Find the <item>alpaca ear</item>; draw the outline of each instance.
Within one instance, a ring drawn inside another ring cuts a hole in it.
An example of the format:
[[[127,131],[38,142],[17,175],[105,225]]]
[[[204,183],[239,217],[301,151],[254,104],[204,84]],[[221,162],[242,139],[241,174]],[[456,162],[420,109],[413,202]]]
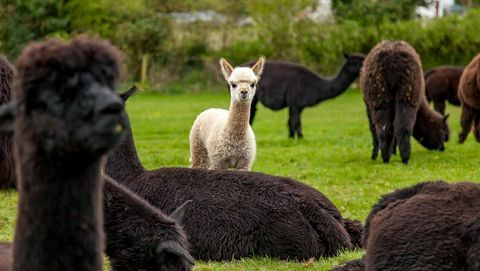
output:
[[[185,214],[185,210],[187,206],[188,205],[193,201],[191,200],[187,200],[170,214],[169,217],[177,221],[178,222],[182,222]]]
[[[194,260],[190,253],[177,242],[169,240],[170,241],[165,241],[159,244],[156,250],[157,255],[159,255],[161,259],[162,258],[164,257],[169,259],[168,254],[172,254],[182,258],[186,261],[191,265],[195,264],[194,263]]]
[[[18,103],[16,100],[12,100],[12,101],[0,107],[0,133],[12,133],[13,131],[16,115],[18,107]]]
[[[260,78],[263,72],[265,63],[265,59],[264,57],[260,57],[260,58],[255,64],[252,68],[253,71],[257,78],[257,79],[261,79]]]
[[[135,85],[133,86],[128,90],[124,92],[119,94],[120,97],[124,103],[128,100],[129,97],[137,91],[137,86]]]
[[[451,114],[447,114],[443,117],[443,121],[446,122],[450,115]]]
[[[228,63],[228,61],[223,58],[221,58],[220,61],[221,70],[224,77],[227,82],[234,69],[230,63]]]

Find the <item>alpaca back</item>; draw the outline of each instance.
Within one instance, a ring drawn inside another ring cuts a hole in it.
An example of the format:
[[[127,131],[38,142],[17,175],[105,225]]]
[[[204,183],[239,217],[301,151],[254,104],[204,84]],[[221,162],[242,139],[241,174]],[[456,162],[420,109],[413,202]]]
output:
[[[208,141],[213,137],[217,137],[220,133],[222,134],[225,129],[227,121],[228,121],[229,111],[224,109],[211,108],[204,111],[198,115],[193,125],[192,130],[195,129],[200,137],[201,138],[206,141]]]
[[[471,107],[476,108],[480,108],[480,54],[478,54],[466,67],[460,79],[459,88],[459,97],[462,103],[464,103]]]
[[[11,135],[5,134],[0,134],[0,189],[5,188],[11,188],[15,187],[15,177],[13,156],[12,145],[13,140]],[[0,55],[0,106],[9,102],[11,98],[12,88],[12,84],[14,73],[14,69],[13,67],[4,56]]]

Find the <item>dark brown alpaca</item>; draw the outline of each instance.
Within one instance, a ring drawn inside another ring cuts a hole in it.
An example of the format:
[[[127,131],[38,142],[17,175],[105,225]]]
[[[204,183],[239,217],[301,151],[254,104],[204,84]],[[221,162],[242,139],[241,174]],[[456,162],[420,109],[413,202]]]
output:
[[[13,263],[12,251],[12,247],[11,243],[8,243],[0,242],[0,271],[10,271]]]
[[[332,78],[326,78],[321,76],[301,65],[293,63],[274,61],[267,61],[265,65],[261,80],[258,83],[255,96],[251,103],[250,120],[250,124],[252,124],[255,116],[258,100],[267,107],[273,110],[278,110],[289,107],[289,118],[288,122],[289,132],[289,137],[293,138],[295,135],[299,138],[303,137],[301,122],[301,114],[304,108],[314,106],[325,100],[333,98],[345,92],[351,84],[358,77],[365,56],[361,54],[344,54],[345,62],[336,76]],[[250,62],[242,66],[253,66],[256,62]]]
[[[459,142],[463,143],[466,139],[472,127],[474,135],[477,141],[480,142],[480,53],[467,65],[462,75],[460,80],[458,93],[461,104],[461,125],[462,129],[459,135]]]
[[[189,245],[185,234],[175,219],[181,220],[181,213],[185,207],[180,207],[169,217],[132,192],[128,190],[109,177],[105,175],[104,204],[106,243],[106,253],[110,260],[112,271],[135,271],[139,270],[154,271],[184,271],[191,270],[193,260],[188,251]]]
[[[8,134],[0,134],[0,189],[11,188],[15,188],[15,182],[14,161],[12,153],[12,136]],[[13,67],[4,56],[0,55],[0,106],[10,101],[11,96],[14,71]]]
[[[478,203],[480,199],[480,184],[466,182],[451,184],[441,181],[435,182],[426,182],[385,195],[373,208],[366,221],[363,240],[366,251],[365,257],[361,260],[352,261],[341,267],[333,270],[341,271],[373,270],[384,270],[388,271],[401,270],[424,270],[428,271],[467,270],[480,270],[480,207]]]
[[[258,256],[268,256],[273,258],[306,260],[312,257],[333,256],[341,250],[358,246],[362,228],[360,223],[343,218],[331,201],[318,191],[306,185],[291,179],[253,172],[180,168],[163,168],[149,171],[144,168],[137,155],[131,131],[128,127],[129,133],[126,141],[108,155],[105,172],[134,192],[162,210],[170,213],[178,206],[187,201],[192,201],[185,209],[185,218],[182,223],[191,245],[191,253],[197,260],[227,260]],[[120,244],[122,240],[122,231],[118,230],[106,236]],[[121,215],[122,220],[130,220],[129,214]],[[105,217],[115,216],[118,211],[114,210]],[[124,232],[129,232],[135,229],[125,228]],[[116,224],[106,221],[106,226]],[[146,237],[152,233],[145,232]]]
[[[60,270],[102,270],[103,237],[102,224],[102,188],[101,167],[103,155],[121,141],[124,137],[125,115],[121,101],[112,90],[119,74],[118,51],[107,43],[82,37],[65,44],[56,40],[49,40],[45,42],[33,43],[24,50],[17,61],[18,75],[15,80],[14,100],[2,107],[0,121],[3,130],[14,127],[14,147],[19,187],[18,215],[13,248],[13,271]]]
[[[444,150],[444,143],[448,138],[448,128],[445,118],[429,109],[425,99],[423,73],[420,58],[412,47],[403,41],[383,41],[373,48],[366,58],[360,76],[360,82],[367,110],[367,114],[373,139],[373,146],[372,159],[376,158],[380,148],[384,163],[389,162],[394,147],[394,142],[399,146],[400,154],[403,163],[407,164],[409,160],[411,151],[410,138],[412,132],[422,145],[430,149]],[[425,130],[426,125],[437,130]]]
[[[435,110],[445,116],[445,106],[446,101],[453,105],[460,105],[460,101],[458,97],[458,87],[461,75],[463,71],[463,67],[457,66],[440,66],[430,70],[425,73],[425,89],[427,100],[433,102],[434,108]]]

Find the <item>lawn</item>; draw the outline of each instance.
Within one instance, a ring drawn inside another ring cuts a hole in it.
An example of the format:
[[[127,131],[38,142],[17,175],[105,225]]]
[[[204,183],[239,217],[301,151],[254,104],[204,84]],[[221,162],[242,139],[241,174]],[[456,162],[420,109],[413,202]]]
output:
[[[306,183],[321,191],[334,202],[345,217],[364,220],[372,206],[382,194],[426,180],[444,179],[453,182],[464,180],[474,180],[479,174],[478,159],[478,145],[471,135],[463,146],[456,141],[459,130],[459,108],[449,106],[447,110],[450,114],[451,141],[447,143],[445,152],[428,151],[412,139],[412,156],[408,166],[403,165],[398,156],[394,156],[390,164],[371,160],[371,139],[361,95],[357,89],[353,89],[335,99],[304,111],[302,118],[305,139],[296,141],[287,138],[287,110],[274,112],[260,105],[253,127],[257,141],[257,156],[253,170],[276,175],[288,176]],[[188,94],[165,96],[147,93],[140,93],[129,100],[127,107],[131,120],[138,151],[145,166],[150,169],[165,166],[188,166],[189,147],[188,142],[188,133],[195,116],[203,110],[212,107],[227,108],[230,99],[227,93],[221,91],[199,94]],[[350,253],[344,253],[335,258],[301,263],[278,261],[267,259],[254,259],[220,263],[196,263],[196,270],[327,270],[342,261],[360,256],[361,251]],[[14,191],[0,192],[0,240],[12,240],[13,234],[17,195]]]

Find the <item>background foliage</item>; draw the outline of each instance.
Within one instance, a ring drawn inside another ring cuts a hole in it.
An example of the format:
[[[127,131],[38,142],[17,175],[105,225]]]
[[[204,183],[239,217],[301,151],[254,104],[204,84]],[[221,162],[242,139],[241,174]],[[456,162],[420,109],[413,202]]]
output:
[[[342,61],[342,52],[368,52],[375,44],[384,39],[404,39],[411,43],[422,57],[425,68],[443,64],[465,64],[480,51],[480,12],[474,8],[479,4],[479,0],[463,0],[458,2],[471,7],[466,16],[457,15],[425,21],[414,18],[415,7],[431,0],[332,0],[334,20],[329,22],[314,22],[307,17],[305,10],[316,6],[316,0],[247,0],[243,1],[195,0],[176,1],[172,0],[71,0],[67,1],[49,0],[0,0],[0,50],[11,59],[15,58],[28,41],[50,37],[67,39],[80,33],[87,33],[109,39],[125,53],[125,80],[140,80],[142,59],[148,55],[147,84],[154,89],[171,92],[186,92],[183,82],[189,83],[188,91],[201,91],[212,88],[212,84],[218,84],[217,59],[222,56],[238,65],[263,55],[271,59],[279,59],[299,62],[325,75],[335,74]],[[187,23],[174,19],[180,17],[193,17],[207,10],[216,12],[212,20]]]

